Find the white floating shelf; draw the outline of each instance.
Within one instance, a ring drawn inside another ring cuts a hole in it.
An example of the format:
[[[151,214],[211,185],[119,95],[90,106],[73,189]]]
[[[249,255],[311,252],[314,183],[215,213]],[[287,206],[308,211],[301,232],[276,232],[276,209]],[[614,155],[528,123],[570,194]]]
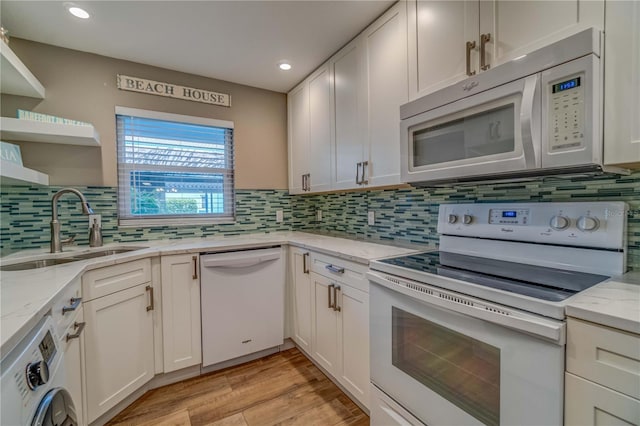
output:
[[[30,184],[45,185],[49,185],[49,176],[40,172],[33,170],[5,160],[0,160],[0,183],[3,185],[19,185]]]
[[[45,99],[45,88],[9,47],[4,41],[0,41],[0,48],[1,63],[0,70],[0,89],[3,94],[7,94]]]
[[[49,143],[85,146],[100,146],[100,140],[99,135],[93,126],[85,126],[55,123],[39,122],[39,121],[2,117],[0,120],[0,137],[6,141],[17,141]]]

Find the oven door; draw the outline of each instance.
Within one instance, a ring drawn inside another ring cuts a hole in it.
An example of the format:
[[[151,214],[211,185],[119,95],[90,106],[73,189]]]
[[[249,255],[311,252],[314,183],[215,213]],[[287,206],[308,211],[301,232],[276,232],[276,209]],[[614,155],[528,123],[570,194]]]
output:
[[[492,315],[508,317],[508,310],[492,313],[493,305],[479,301],[475,306],[472,298],[414,283],[410,284],[403,289],[392,289],[395,284],[370,274],[370,295],[371,381],[380,389],[413,415],[428,425],[562,425],[563,406],[564,338],[556,342],[505,326],[491,320]],[[565,323],[542,319],[530,331],[539,326],[559,330],[564,337]],[[372,418],[372,425],[378,421]]]
[[[540,168],[540,74],[534,75],[485,91],[406,119],[401,121],[402,177],[403,182],[418,182],[448,180],[476,176],[486,176]]]

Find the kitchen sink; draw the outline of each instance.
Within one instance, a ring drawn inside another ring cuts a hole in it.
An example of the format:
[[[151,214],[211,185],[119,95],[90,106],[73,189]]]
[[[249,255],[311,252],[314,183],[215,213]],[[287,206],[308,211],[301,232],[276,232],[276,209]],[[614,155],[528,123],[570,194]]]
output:
[[[125,253],[146,248],[147,247],[123,247],[119,248],[99,250],[74,255],[70,253],[68,257],[47,258],[16,263],[0,266],[0,271],[19,271],[35,269],[58,265],[95,258]]]
[[[0,271],[18,271],[34,269],[40,268],[73,262],[80,259],[66,258],[56,258],[52,259],[43,259],[23,262],[7,265],[0,266]]]
[[[90,259],[98,257],[108,256],[116,254],[120,254],[142,249],[144,247],[130,247],[126,248],[110,249],[90,252],[82,254],[74,255],[72,258],[75,260],[83,260]]]

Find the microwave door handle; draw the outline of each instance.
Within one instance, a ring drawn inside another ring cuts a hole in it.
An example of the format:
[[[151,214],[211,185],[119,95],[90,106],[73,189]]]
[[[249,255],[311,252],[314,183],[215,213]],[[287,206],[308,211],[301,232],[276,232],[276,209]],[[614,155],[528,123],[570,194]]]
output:
[[[522,145],[526,169],[540,167],[540,152],[541,146],[536,142],[540,140],[540,101],[539,86],[540,74],[535,74],[525,78],[521,109],[521,131]]]

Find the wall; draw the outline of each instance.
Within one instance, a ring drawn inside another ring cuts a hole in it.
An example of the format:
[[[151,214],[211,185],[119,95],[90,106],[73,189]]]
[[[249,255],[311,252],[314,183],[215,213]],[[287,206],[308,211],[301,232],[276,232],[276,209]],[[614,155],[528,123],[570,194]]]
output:
[[[51,185],[98,186],[117,187],[117,175],[115,129],[115,105],[120,106],[234,121],[235,127],[236,189],[286,189],[287,185],[286,95],[275,92],[116,59],[19,39],[11,38],[11,48],[46,88],[46,98],[42,100],[2,94],[0,111],[3,116],[16,117],[16,108],[24,109],[92,123],[100,134],[102,147],[96,148],[21,142],[24,165],[49,174]],[[115,83],[117,73],[230,94],[232,98],[232,108],[118,90]]]
[[[105,243],[121,241],[139,241],[213,235],[233,235],[246,232],[262,232],[293,229],[327,233],[382,242],[394,245],[417,244],[434,247],[438,244],[437,225],[438,207],[443,203],[481,202],[626,201],[630,207],[628,218],[628,264],[632,268],[640,271],[640,171],[630,176],[617,178],[607,177],[560,180],[547,179],[523,183],[481,185],[455,188],[383,190],[316,195],[290,196],[287,191],[237,191],[237,223],[229,225],[139,228],[118,228],[116,217],[116,190],[112,188],[90,187],[82,188],[95,211],[103,215],[103,231]],[[24,248],[47,247],[49,242],[50,199],[58,188],[18,187],[3,187],[0,196],[0,243],[3,254]],[[70,195],[61,199],[61,219],[63,236],[77,232],[79,245],[88,245],[88,220],[80,212],[77,200]],[[370,209],[376,212],[376,222],[374,226],[367,225],[367,213]],[[279,225],[274,222],[277,209],[283,209],[285,221]],[[315,221],[316,212],[320,208],[323,213],[323,221]]]

